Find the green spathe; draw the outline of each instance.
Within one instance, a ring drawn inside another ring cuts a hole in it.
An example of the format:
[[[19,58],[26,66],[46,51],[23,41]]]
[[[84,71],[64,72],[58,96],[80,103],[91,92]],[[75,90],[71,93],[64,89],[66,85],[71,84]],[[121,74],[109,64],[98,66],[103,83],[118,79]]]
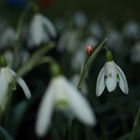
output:
[[[114,60],[113,59],[112,52],[109,50],[107,50],[105,55],[106,61],[107,62]]]

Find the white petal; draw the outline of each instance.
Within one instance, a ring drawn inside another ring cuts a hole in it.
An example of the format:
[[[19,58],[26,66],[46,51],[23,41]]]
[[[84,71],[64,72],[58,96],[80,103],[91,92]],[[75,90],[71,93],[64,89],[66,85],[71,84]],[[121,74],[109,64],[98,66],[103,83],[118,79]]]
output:
[[[26,99],[30,99],[31,97],[31,93],[27,85],[23,79],[19,77],[17,79],[18,84],[22,87],[22,88],[24,92],[26,97],[28,98]]]
[[[114,91],[117,85],[117,80],[113,78],[107,78],[105,83],[106,83],[107,90],[110,92]]]
[[[48,129],[51,121],[52,111],[53,113],[54,101],[54,93],[53,93],[51,88],[49,88],[46,92],[41,102],[41,104],[39,108],[38,114],[37,114],[36,129],[36,134],[41,137],[44,136]]]
[[[29,45],[40,45],[40,43],[42,43],[44,39],[45,35],[45,34],[42,23],[43,21],[41,20],[43,20],[41,15],[38,14],[34,16],[32,21],[30,25],[30,36],[28,40],[29,41]]]
[[[27,99],[30,99],[31,98],[31,93],[26,83],[25,82],[21,77],[17,77],[16,81],[17,80],[17,82],[22,87],[23,90],[24,91],[25,95],[27,97]],[[9,70],[9,74],[11,74],[13,77],[14,78],[14,76],[16,76],[16,73],[14,71],[9,68],[7,69]],[[16,77],[15,77],[16,78]],[[12,80],[12,79],[11,79]],[[14,79],[13,80],[14,80]]]
[[[3,74],[0,70],[0,107],[1,111],[5,109],[5,105],[7,104],[8,98],[7,91],[8,93],[8,84],[6,78],[5,80],[5,75],[3,75]]]
[[[71,109],[74,113],[77,118],[82,122],[88,125],[94,125],[96,122],[96,120],[91,108],[88,103],[87,101],[76,88],[66,81],[64,84],[65,91],[67,95],[67,100],[69,104]]]
[[[103,67],[100,72],[97,79],[96,86],[96,94],[98,97],[102,94],[104,89],[105,89],[105,68]]]
[[[105,64],[105,77],[106,75],[105,83],[108,91],[110,92],[114,91],[117,85],[117,77],[116,64],[112,61],[108,62]]]
[[[125,75],[118,65],[116,65],[118,74],[119,76],[119,81],[118,79],[119,85],[119,86],[124,93],[124,94],[128,94],[129,90],[127,81]]]
[[[46,27],[48,31],[52,37],[56,37],[56,33],[57,34],[54,26],[50,20],[46,17],[43,17],[42,15],[42,21],[44,25],[45,29]]]

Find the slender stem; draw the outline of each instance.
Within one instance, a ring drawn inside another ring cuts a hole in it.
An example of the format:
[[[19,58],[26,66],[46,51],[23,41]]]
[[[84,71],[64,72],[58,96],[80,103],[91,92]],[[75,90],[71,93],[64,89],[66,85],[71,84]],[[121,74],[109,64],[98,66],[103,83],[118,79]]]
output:
[[[16,39],[13,45],[14,47],[14,56],[13,60],[14,58],[13,65],[14,69],[16,66],[15,67],[17,58],[18,50],[22,47],[21,42],[21,35],[23,24],[25,20],[25,19],[27,16],[30,10],[33,6],[33,3],[30,3],[23,12],[20,19],[19,20],[17,27]]]
[[[64,140],[69,140],[70,138],[70,134],[73,122],[73,119],[69,121],[68,128],[67,128],[65,133]]]
[[[139,107],[134,121],[132,131],[131,131],[129,140],[134,140],[135,138],[135,134],[136,136],[137,129],[140,125],[140,107]]]
[[[89,70],[92,63],[95,59],[102,48],[103,48],[107,41],[107,38],[105,38],[99,45],[98,44],[96,48],[90,57],[88,57],[88,60],[87,58],[82,72],[78,86],[78,89],[81,90],[83,82],[85,81],[87,75]]]
[[[85,62],[82,72],[79,82],[77,89],[78,87],[78,90],[81,90],[83,83],[88,73],[88,69],[89,70],[92,63],[97,56],[101,49],[103,48],[107,41],[106,37],[99,45],[98,44],[95,50],[91,56],[88,56]],[[65,133],[64,140],[69,140],[70,138],[70,132],[72,128],[73,122],[73,120],[71,120],[69,124],[68,128]]]
[[[20,67],[17,71],[18,75],[23,76],[28,72],[30,71],[35,67],[41,64],[45,63],[49,63],[54,62],[54,59],[53,58],[48,56],[44,56],[48,51],[54,47],[54,45],[55,44],[51,43],[49,45],[42,47],[33,53],[32,57],[29,59],[27,63]]]

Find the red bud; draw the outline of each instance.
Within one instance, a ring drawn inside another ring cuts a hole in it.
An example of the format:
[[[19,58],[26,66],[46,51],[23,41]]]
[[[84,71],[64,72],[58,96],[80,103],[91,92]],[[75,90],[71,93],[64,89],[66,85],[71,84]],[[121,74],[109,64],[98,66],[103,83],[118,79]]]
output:
[[[89,55],[91,55],[93,51],[93,49],[90,45],[86,47],[86,53]]]

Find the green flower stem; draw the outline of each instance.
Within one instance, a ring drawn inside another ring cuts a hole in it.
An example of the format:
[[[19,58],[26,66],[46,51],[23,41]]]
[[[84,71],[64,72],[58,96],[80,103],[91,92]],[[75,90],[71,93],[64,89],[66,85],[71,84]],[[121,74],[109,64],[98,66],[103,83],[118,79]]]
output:
[[[23,76],[28,72],[30,71],[37,66],[44,63],[51,63],[55,62],[53,58],[48,56],[44,56],[48,51],[54,47],[54,45],[55,44],[51,43],[48,45],[40,48],[40,49],[35,52],[34,53],[30,59],[29,59],[27,63],[23,65],[20,69],[17,70],[18,75]]]
[[[19,41],[20,39],[21,32],[22,30],[23,24],[30,10],[33,6],[33,5],[31,2],[26,8],[23,13],[19,21],[17,28],[16,41]]]
[[[106,38],[98,45],[97,45],[96,49],[94,51],[91,56],[87,56],[83,69],[79,82],[78,87],[77,86],[78,90],[81,90],[83,83],[85,80],[87,76],[89,70],[92,63],[95,59],[100,51],[105,45],[107,41],[107,38]],[[68,127],[65,133],[64,140],[70,140],[70,133],[72,129],[72,126],[74,122],[72,119],[69,123]]]
[[[21,35],[23,24],[28,14],[32,8],[35,9],[34,7],[36,6],[34,6],[35,4],[31,2],[31,3],[28,4],[28,5],[21,16],[21,18],[20,18],[17,26],[17,30],[15,31],[17,31],[16,35],[16,39],[13,45],[14,47],[14,60],[13,63],[14,61],[13,66],[15,69],[15,65],[16,63],[18,50],[22,47],[21,40]]]
[[[82,72],[78,86],[78,89],[81,90],[83,82],[84,82],[88,74],[88,72],[90,68],[90,67],[97,56],[100,51],[105,45],[107,41],[107,38],[106,38],[98,45],[96,45],[98,46],[94,48],[97,48],[93,51],[92,55],[87,58]]]
[[[64,139],[65,140],[70,140],[70,135],[72,128],[73,123],[74,123],[73,119],[71,119],[68,124],[68,127],[65,132]]]
[[[135,140],[135,136],[137,131],[137,129],[140,125],[140,107],[139,107],[134,121],[132,131],[131,131],[129,140]]]

